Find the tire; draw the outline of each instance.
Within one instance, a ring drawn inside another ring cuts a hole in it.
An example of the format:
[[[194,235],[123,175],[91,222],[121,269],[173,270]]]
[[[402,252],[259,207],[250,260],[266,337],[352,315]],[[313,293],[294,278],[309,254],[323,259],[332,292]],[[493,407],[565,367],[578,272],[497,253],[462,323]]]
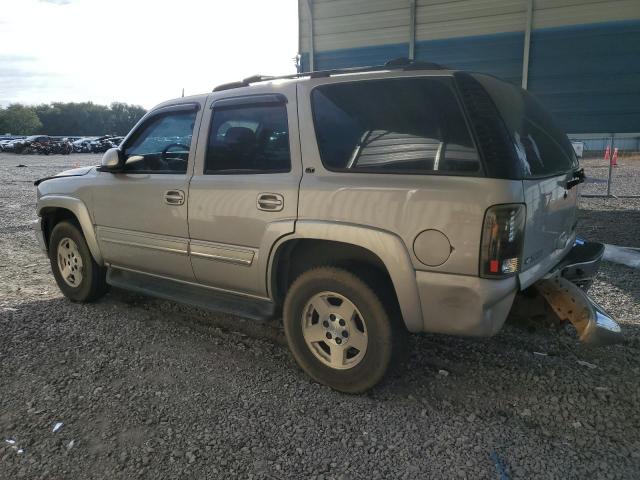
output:
[[[106,271],[96,263],[88,247],[82,232],[76,224],[67,221],[63,221],[55,225],[50,236],[49,247],[49,257],[52,271],[59,288],[65,296],[74,302],[90,302],[98,299],[107,292]],[[68,265],[67,269],[62,267]]]
[[[378,294],[357,275],[344,269],[332,267],[320,267],[306,271],[295,280],[287,293],[283,310],[284,328],[290,350],[298,365],[313,379],[336,390],[347,393],[361,393],[370,389],[380,382],[402,352],[407,338],[407,330],[388,314],[394,310],[389,304],[385,305]]]

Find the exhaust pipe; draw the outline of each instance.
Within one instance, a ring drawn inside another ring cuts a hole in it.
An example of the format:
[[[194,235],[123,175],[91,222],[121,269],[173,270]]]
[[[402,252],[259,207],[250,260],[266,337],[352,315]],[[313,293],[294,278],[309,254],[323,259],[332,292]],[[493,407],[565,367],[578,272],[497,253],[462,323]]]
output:
[[[582,342],[595,346],[608,345],[622,342],[623,336],[619,324],[600,306],[588,296],[586,292],[575,284],[560,275],[555,275],[554,277],[538,281],[532,286],[544,298],[560,321],[571,321],[577,331],[579,338]]]

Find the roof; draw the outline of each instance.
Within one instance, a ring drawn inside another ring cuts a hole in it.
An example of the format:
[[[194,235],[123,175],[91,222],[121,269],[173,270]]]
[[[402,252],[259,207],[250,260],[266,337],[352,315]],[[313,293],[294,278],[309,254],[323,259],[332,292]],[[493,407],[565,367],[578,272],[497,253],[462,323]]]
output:
[[[219,85],[214,88],[212,92],[243,88],[263,82],[268,82],[278,80],[286,80],[297,81],[306,79],[321,78],[328,78],[335,75],[341,75],[391,72],[406,71],[438,71],[451,70],[447,67],[436,63],[416,61],[405,58],[400,58],[388,61],[383,65],[305,72],[298,73],[280,76],[274,76],[254,75],[238,81]],[[160,108],[172,106],[187,103],[204,103],[209,95],[205,93],[188,96],[175,98],[167,100],[153,107],[150,111],[154,111]]]
[[[280,76],[270,76],[256,75],[234,82],[219,85],[214,88],[213,92],[245,87],[255,83],[267,81],[286,79],[298,79],[306,77],[311,78],[320,78],[346,74],[398,70],[404,71],[421,70],[444,70],[449,68],[438,64],[429,62],[420,62],[403,58],[399,58],[388,61],[383,65],[359,67],[328,70],[305,72]]]

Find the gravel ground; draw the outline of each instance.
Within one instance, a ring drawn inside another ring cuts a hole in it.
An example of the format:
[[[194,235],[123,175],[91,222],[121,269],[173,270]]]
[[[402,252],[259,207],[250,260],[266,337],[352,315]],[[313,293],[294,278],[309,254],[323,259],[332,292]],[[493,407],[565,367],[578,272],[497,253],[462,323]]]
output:
[[[57,291],[46,259],[39,251],[27,224],[34,216],[34,180],[73,165],[97,163],[97,155],[30,157],[0,154],[0,439],[0,478],[289,478],[460,478],[479,479],[514,478],[640,478],[640,277],[637,271],[605,262],[591,293],[620,320],[628,339],[621,345],[589,350],[567,334],[542,328],[532,331],[509,324],[492,339],[467,339],[430,335],[413,337],[408,367],[366,396],[347,396],[313,383],[297,368],[285,348],[279,323],[255,323],[114,290],[94,305],[71,304]],[[640,201],[591,199],[583,202],[581,233],[588,237],[622,245],[640,246]],[[51,430],[57,422],[64,423],[55,433]]]
[[[640,196],[640,155],[630,155],[621,157],[618,161],[618,166],[612,169],[612,183],[611,194],[618,196]],[[609,172],[609,167],[608,162],[603,161],[602,158],[582,159],[581,164],[584,168],[587,179],[583,189],[583,194],[596,195],[605,195],[607,192],[607,180]]]

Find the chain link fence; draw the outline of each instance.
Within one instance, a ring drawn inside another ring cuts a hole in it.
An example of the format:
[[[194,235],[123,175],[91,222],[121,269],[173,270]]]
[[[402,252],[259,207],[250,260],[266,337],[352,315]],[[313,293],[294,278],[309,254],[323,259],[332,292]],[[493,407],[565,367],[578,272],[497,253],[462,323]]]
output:
[[[640,197],[640,134],[610,134],[608,135],[569,135],[575,150],[585,171],[586,179],[582,192],[583,196]]]

